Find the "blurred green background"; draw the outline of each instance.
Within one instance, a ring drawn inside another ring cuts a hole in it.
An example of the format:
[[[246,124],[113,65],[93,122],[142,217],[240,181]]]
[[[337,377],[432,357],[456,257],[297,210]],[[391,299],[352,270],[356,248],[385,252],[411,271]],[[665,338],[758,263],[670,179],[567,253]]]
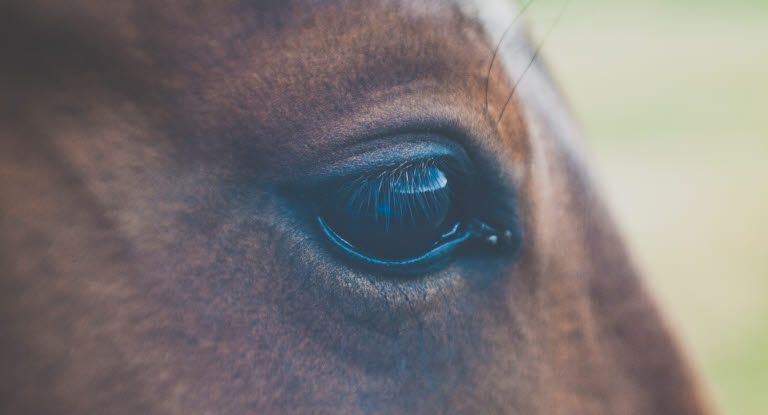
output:
[[[541,51],[583,127],[590,149],[596,177],[641,266],[646,272],[651,287],[698,368],[723,414],[768,415],[768,187],[765,182],[768,177],[768,0],[717,1],[713,0],[573,0]],[[527,14],[534,33],[539,39],[556,17],[562,0],[537,0]]]

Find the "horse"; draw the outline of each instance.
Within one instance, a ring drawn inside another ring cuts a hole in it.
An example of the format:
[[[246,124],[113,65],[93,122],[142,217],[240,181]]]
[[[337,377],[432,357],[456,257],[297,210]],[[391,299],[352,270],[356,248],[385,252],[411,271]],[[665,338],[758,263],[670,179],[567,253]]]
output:
[[[34,0],[1,5],[3,50],[0,161],[0,313],[2,317],[0,413],[322,414],[327,413],[707,414],[712,412],[691,364],[657,308],[590,177],[579,130],[524,27],[524,8],[501,0],[317,0],[58,2]]]

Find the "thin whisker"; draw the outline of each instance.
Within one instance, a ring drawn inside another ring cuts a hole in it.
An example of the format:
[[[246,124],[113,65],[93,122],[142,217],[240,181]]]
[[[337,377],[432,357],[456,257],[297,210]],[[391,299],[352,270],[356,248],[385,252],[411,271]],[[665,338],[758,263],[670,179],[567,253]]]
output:
[[[490,75],[492,68],[494,62],[498,52],[504,39],[507,34],[514,26],[517,20],[524,14],[527,9],[535,0],[528,0],[521,8],[518,13],[513,19],[503,32],[496,45],[493,51],[492,57],[488,67],[486,78],[485,89],[485,102],[484,111],[487,111],[488,107],[489,81]]]
[[[504,114],[505,110],[512,98],[518,86],[535,61],[551,33],[562,17],[571,0],[564,0],[563,4],[560,9],[553,22],[548,28],[541,41],[535,50],[531,58],[517,82],[513,86],[511,91],[502,107],[501,111],[496,123],[498,124],[501,120]]]

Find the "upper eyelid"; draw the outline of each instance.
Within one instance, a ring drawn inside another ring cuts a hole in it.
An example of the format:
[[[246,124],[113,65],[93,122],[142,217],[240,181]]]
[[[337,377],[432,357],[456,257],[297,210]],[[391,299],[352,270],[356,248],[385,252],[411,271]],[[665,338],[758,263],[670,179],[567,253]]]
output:
[[[329,184],[329,191],[322,191],[322,195],[333,194],[345,200],[346,206],[361,206],[372,198],[376,200],[385,192],[392,201],[407,202],[415,198],[419,198],[422,193],[435,196],[430,192],[418,192],[408,195],[404,195],[394,191],[394,183],[410,185],[417,174],[403,176],[397,172],[407,172],[411,169],[425,167],[437,167],[442,171],[451,176],[451,183],[456,177],[457,171],[446,166],[449,162],[442,157],[437,158],[433,157],[408,161],[376,173],[370,174],[347,181],[336,182]],[[445,189],[449,194],[453,193],[457,184],[455,183]],[[402,183],[403,179],[407,183]]]
[[[373,175],[386,173],[395,167],[416,161],[432,158],[443,158],[452,161],[452,167],[463,174],[469,175],[473,170],[470,158],[461,146],[453,140],[438,134],[424,133],[415,133],[404,135],[384,138],[368,143],[350,151],[348,156],[342,157],[331,163],[317,165],[314,169],[309,171],[302,185],[308,189],[316,189],[330,183],[337,182],[351,182],[358,178],[363,178]]]
[[[427,157],[418,159],[405,161],[398,165],[362,175],[349,180],[340,179],[332,182],[331,184],[337,186],[339,193],[358,193],[352,191],[364,188],[370,188],[371,182],[375,183],[384,180],[391,182],[400,182],[403,178],[407,181],[416,177],[415,173],[408,177],[408,170],[418,165],[422,167],[437,167],[445,174],[450,176],[452,180],[458,179],[462,182],[467,181],[472,173],[464,169],[456,163],[451,163],[449,158],[444,157]],[[409,182],[405,184],[413,184]],[[377,191],[381,191],[380,187]]]
[[[409,171],[407,170],[418,164],[432,164],[440,168],[443,173],[450,176],[451,180],[460,183],[464,183],[472,181],[476,179],[473,172],[466,166],[464,166],[453,158],[445,156],[439,156],[437,157],[425,157],[407,160],[398,165],[385,166],[373,171],[367,172],[360,175],[348,178],[342,177],[334,179],[319,185],[316,189],[320,190],[324,195],[328,189],[335,190],[337,194],[358,192],[362,189],[370,190],[371,182],[375,183],[383,180],[394,181],[399,181],[404,178],[397,172]]]
[[[394,177],[396,174],[399,179],[404,171],[407,175],[408,170],[418,164],[422,164],[423,166],[432,165],[439,167],[443,170],[447,170],[454,174],[469,174],[465,166],[459,165],[462,163],[456,162],[451,162],[452,157],[444,156],[428,156],[408,159],[397,164],[393,164],[389,166],[383,166],[377,170],[373,170],[363,174],[354,179],[349,183],[375,179],[380,179],[386,176]]]

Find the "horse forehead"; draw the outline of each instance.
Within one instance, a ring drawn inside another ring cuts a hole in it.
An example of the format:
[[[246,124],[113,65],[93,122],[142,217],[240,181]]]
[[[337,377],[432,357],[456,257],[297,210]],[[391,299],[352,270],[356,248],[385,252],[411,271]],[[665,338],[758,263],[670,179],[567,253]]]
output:
[[[139,0],[106,6],[90,0],[83,0],[68,8],[42,0],[27,6],[12,6],[8,13],[26,15],[30,23],[49,21],[50,38],[81,44],[63,45],[74,50],[86,50],[108,62],[130,63],[138,60],[151,65],[122,68],[127,72],[142,71],[140,77],[158,79],[167,71],[172,85],[188,90],[190,84],[205,86],[201,79],[227,78],[243,82],[228,71],[248,72],[248,89],[266,90],[274,78],[295,85],[316,79],[325,84],[367,69],[368,77],[393,83],[403,83],[410,80],[408,71],[420,65],[423,77],[444,78],[474,69],[476,75],[483,73],[490,58],[493,44],[516,14],[515,8],[503,0],[477,1],[463,0],[384,0],[380,1],[300,0],[283,1],[171,3],[156,4]],[[350,80],[358,87],[367,86],[358,78]],[[286,86],[273,82],[277,89]],[[83,65],[77,61],[68,66]]]
[[[190,11],[165,10],[169,19],[174,19],[182,30],[175,32],[164,30],[158,34],[160,41],[149,45],[158,59],[173,59],[169,66],[174,71],[168,78],[180,92],[172,95],[188,97],[189,113],[202,114],[194,120],[196,131],[204,131],[206,125],[217,130],[228,129],[232,136],[255,137],[262,145],[281,149],[263,154],[294,154],[291,145],[298,152],[310,154],[307,150],[332,145],[328,137],[343,136],[344,122],[356,116],[353,112],[375,107],[371,101],[389,94],[402,98],[407,95],[404,85],[415,85],[412,95],[426,99],[431,93],[433,111],[439,101],[457,111],[469,112],[461,107],[481,108],[488,66],[496,39],[515,16],[515,9],[505,3],[431,0],[394,1],[308,1],[277,3],[251,3],[234,7],[212,6]],[[421,105],[420,111],[426,108],[412,99],[406,105]]]
[[[272,66],[294,59],[302,60],[306,64],[281,67],[281,72],[305,69],[306,75],[319,71],[327,78],[333,70],[337,76],[345,75],[344,67],[360,63],[349,59],[351,54],[365,54],[367,58],[379,58],[378,64],[396,65],[406,63],[408,59],[425,61],[435,57],[448,61],[449,53],[441,53],[440,46],[460,45],[465,48],[468,42],[475,42],[471,49],[483,48],[483,52],[474,56],[477,61],[487,61],[490,57],[490,45],[484,31],[496,38],[502,21],[508,23],[515,11],[510,7],[488,8],[489,2],[476,3],[464,0],[387,0],[379,1],[300,0],[284,2],[266,2],[228,7],[211,6],[188,12],[175,9],[165,10],[166,19],[159,21],[151,19],[143,23],[150,27],[136,29],[149,33],[156,32],[161,39],[169,42],[171,48],[190,51],[211,63],[242,62],[243,57],[261,60],[261,66],[251,68],[257,72],[265,73],[271,61]],[[374,75],[379,75],[387,68],[379,67]],[[181,31],[165,30],[174,25]],[[432,72],[439,72],[433,65]]]
[[[9,10],[31,12],[35,15],[57,18],[66,17],[73,21],[89,20],[106,22],[108,30],[117,32],[126,37],[161,34],[164,30],[157,26],[161,22],[171,25],[166,28],[173,30],[189,25],[201,25],[201,29],[209,34],[216,33],[215,29],[230,27],[238,21],[257,21],[262,28],[270,26],[283,27],[290,31],[296,28],[286,23],[298,16],[311,14],[320,9],[333,9],[336,16],[368,15],[373,29],[377,21],[385,24],[376,13],[385,10],[407,17],[423,17],[434,21],[451,19],[451,13],[459,13],[484,29],[495,38],[502,33],[520,10],[512,1],[502,0],[314,0],[201,1],[192,3],[180,0],[159,3],[143,0],[137,0],[107,4],[92,0],[82,0],[65,5],[51,0],[38,0],[25,5],[4,5]],[[397,37],[397,31],[389,31],[388,35]]]
[[[370,7],[374,5],[397,9],[402,13],[416,16],[421,15],[433,17],[439,16],[447,10],[456,10],[490,30],[499,33],[504,30],[510,22],[509,18],[515,15],[520,10],[512,1],[502,0],[364,0],[360,1],[340,0],[304,0],[276,1],[269,0],[252,2],[239,6],[256,12],[273,11],[284,14],[294,13],[298,10],[308,10],[319,7],[336,7],[339,14],[360,7],[369,10],[374,10]]]
[[[398,107],[417,118],[432,110],[432,119],[479,114],[483,105],[488,69],[495,44],[518,12],[505,0],[474,1],[464,0],[392,0],[372,1],[310,0],[234,2],[158,3],[138,1],[106,6],[83,0],[70,9],[62,6],[40,7],[42,0],[27,14],[60,17],[51,20],[51,39],[66,39],[66,48],[79,53],[60,56],[61,64],[35,71],[54,71],[70,83],[86,76],[84,83],[90,89],[98,78],[105,89],[116,90],[121,85],[132,101],[160,105],[157,117],[168,116],[156,124],[169,131],[168,137],[187,137],[195,133],[212,144],[223,136],[249,139],[275,151],[261,151],[265,158],[273,154],[312,156],[314,149],[334,146],[332,138],[356,135],[345,130],[350,121],[366,119],[361,109],[375,109],[378,102],[399,98]],[[508,32],[491,78],[491,108],[505,101],[516,73],[520,73],[530,58],[528,44],[520,29]],[[397,115],[388,109],[379,111],[379,119],[396,120]],[[381,123],[369,117],[363,122],[370,126]],[[509,57],[517,59],[519,68],[511,66]]]

